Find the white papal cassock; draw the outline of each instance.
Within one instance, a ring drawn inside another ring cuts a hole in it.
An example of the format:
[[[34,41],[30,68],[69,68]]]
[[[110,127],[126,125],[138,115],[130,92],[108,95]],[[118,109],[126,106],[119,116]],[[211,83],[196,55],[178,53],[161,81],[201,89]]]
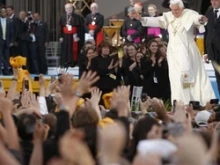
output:
[[[160,27],[168,30],[169,34],[169,41],[167,51],[167,56],[169,67],[169,75],[171,86],[171,96],[172,100],[182,100],[185,104],[189,104],[189,101],[200,101],[200,105],[205,105],[210,99],[215,98],[215,95],[209,79],[204,68],[202,58],[195,42],[195,37],[194,32],[195,26],[201,32],[205,32],[204,26],[200,24],[199,19],[202,17],[197,12],[188,9],[184,9],[183,14],[178,18],[174,17],[171,12],[164,13],[163,16],[157,17],[143,17],[141,20],[143,26],[154,27]]]

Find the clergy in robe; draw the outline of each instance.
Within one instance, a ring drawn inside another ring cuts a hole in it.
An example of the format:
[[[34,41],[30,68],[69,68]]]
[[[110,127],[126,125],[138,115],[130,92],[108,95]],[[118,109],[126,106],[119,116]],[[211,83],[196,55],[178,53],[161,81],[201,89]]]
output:
[[[189,101],[200,101],[200,105],[204,105],[212,99],[216,97],[212,87],[210,81],[204,68],[203,62],[196,44],[195,41],[194,30],[195,26],[201,32],[205,32],[204,25],[207,21],[207,18],[190,9],[184,9],[184,5],[182,0],[171,0],[170,5],[171,11],[163,14],[163,16],[159,17],[142,17],[141,20],[143,26],[160,27],[168,30],[169,34],[169,41],[167,51],[167,57],[169,68],[169,75],[171,86],[171,96],[172,100],[179,100],[183,101],[185,105],[189,104]]]
[[[61,19],[60,20],[60,39],[59,39],[62,44],[61,46],[61,50],[60,65],[63,66],[67,64],[67,63],[71,65],[75,65],[77,62],[79,50],[78,44],[80,39],[80,35],[81,21],[80,16],[74,13],[73,11],[73,7],[71,3],[67,3],[65,6],[65,9],[66,13],[62,15]]]
[[[96,42],[97,47],[103,40],[104,38],[103,30],[102,30],[104,23],[104,16],[98,12],[98,5],[96,3],[92,3],[90,7],[91,13],[86,16],[85,30],[87,34],[88,33],[93,37]]]
[[[126,18],[124,23],[122,27],[122,37],[124,37],[126,41],[126,42],[133,43],[139,43],[141,42],[141,38],[142,26],[140,21],[135,18],[137,14],[137,13],[133,7],[130,7],[128,10],[128,12],[129,18]]]

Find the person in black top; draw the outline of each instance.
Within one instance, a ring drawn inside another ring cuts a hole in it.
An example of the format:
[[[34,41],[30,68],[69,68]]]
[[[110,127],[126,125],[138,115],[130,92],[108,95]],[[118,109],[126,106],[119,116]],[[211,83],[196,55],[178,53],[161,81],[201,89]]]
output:
[[[161,43],[163,44],[159,44],[158,47],[160,55],[158,62],[158,74],[159,90],[160,91],[159,93],[160,97],[165,101],[170,101],[171,97],[171,91],[169,77],[169,69],[166,54],[167,47],[166,47],[165,43]]]
[[[143,75],[144,78],[143,83],[143,92],[148,94],[151,98],[155,97],[159,98],[164,97],[163,95],[164,92],[161,91],[161,89],[166,88],[170,85],[165,84],[164,79],[166,79],[162,76],[168,76],[167,71],[168,73],[168,68],[167,63],[161,55],[158,49],[158,45],[157,41],[153,40],[150,40],[148,44],[148,55],[141,63],[141,71]]]
[[[95,46],[92,42],[88,41],[84,44],[84,46],[81,50],[80,54],[79,55],[78,61],[79,71],[79,78],[80,78],[82,74],[86,69],[85,70],[85,65],[87,60],[87,56],[85,55],[87,55],[87,51],[89,48],[93,48],[94,52],[95,50]],[[97,54],[96,51],[95,54]]]
[[[131,44],[127,46],[127,56],[125,56],[119,60],[119,66],[120,74],[122,75],[125,85],[130,85],[130,90],[132,93],[133,89],[133,86],[141,86],[140,75],[141,75],[140,71],[138,67],[138,64],[136,60],[136,55],[138,51],[139,47],[135,44]]]
[[[39,72],[38,62],[37,51],[36,35],[35,35],[37,27],[37,25],[33,20],[33,16],[31,12],[30,13],[29,11],[27,16],[26,13],[21,12],[19,16],[20,17],[21,15],[21,20],[20,21],[18,25],[15,26],[19,26],[20,24],[20,33],[21,43],[22,41],[21,47],[22,55],[27,58],[27,68],[30,73],[34,74],[38,74]],[[25,17],[26,18],[22,18],[24,15]]]
[[[40,20],[40,17],[39,13],[34,13],[33,17],[34,21],[37,25],[35,33],[37,46],[38,62],[40,64],[39,67],[39,73],[44,74],[48,73],[47,72],[47,68],[46,53],[46,48],[49,42],[49,30],[48,25],[47,23]]]
[[[11,20],[7,18],[6,17],[6,9],[2,8],[0,11],[1,16],[0,19],[0,65],[2,68],[2,63],[4,67],[3,74],[8,75],[9,75],[9,66],[10,68],[9,59],[9,49],[12,45],[13,47],[13,34],[14,36],[13,28],[13,24]],[[0,74],[2,74],[2,71],[0,67]]]
[[[220,1],[214,0],[212,0],[211,3],[212,3],[212,7],[211,9],[207,11],[206,16],[208,18],[208,22],[206,26],[206,32],[205,36],[206,40],[205,50],[208,55],[205,55],[205,61],[208,62],[208,60],[214,61],[217,62],[220,66]],[[217,70],[215,68],[215,73],[217,81],[218,89],[219,93],[220,91],[220,76]]]
[[[111,56],[110,57],[111,51],[110,47],[111,48],[110,44],[106,41],[103,41],[99,46],[98,55],[92,59],[90,67],[91,70],[97,72],[97,74],[100,78],[95,85],[96,86],[102,91],[102,94],[108,93],[110,92],[120,84],[120,78],[118,75],[118,59],[115,58]]]
[[[26,24],[25,26],[26,16],[26,12],[24,11],[20,11],[19,13],[19,17],[14,20],[15,30],[17,34],[15,37],[16,54],[17,55],[25,56],[24,48],[26,47],[26,41],[25,43],[26,33],[25,28]]]
[[[139,43],[141,42],[141,38],[142,26],[141,22],[135,18],[136,14],[137,14],[134,8],[130,7],[128,10],[128,12],[129,18],[126,18],[124,23],[122,27],[122,37],[124,37],[126,41],[126,42],[133,43]]]
[[[14,7],[12,6],[7,6],[6,10],[7,12],[7,17],[12,21],[13,25],[13,31],[14,33],[13,37],[13,41],[15,41],[15,37],[16,39],[18,33],[17,32],[15,26],[15,20],[18,19],[15,14],[14,11]],[[10,56],[14,56],[17,55],[17,47],[15,43],[12,44],[14,45],[10,47]]]
[[[79,62],[80,78],[82,74],[82,73],[86,71],[87,72],[90,68],[92,59],[96,56],[95,48],[93,47],[89,47],[87,48],[86,48],[84,52],[86,54],[82,55],[85,56],[78,59],[80,59]]]

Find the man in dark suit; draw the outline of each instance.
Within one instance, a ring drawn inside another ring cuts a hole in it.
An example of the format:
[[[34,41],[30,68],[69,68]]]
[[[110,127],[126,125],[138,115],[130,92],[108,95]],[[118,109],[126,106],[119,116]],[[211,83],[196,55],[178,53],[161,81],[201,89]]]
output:
[[[2,64],[3,62],[3,68],[4,66],[3,74],[5,75],[9,75],[9,66],[10,68],[9,59],[9,49],[12,45],[13,47],[13,24],[11,20],[6,18],[7,15],[6,10],[7,9],[2,8],[0,11],[1,15],[0,22],[0,74],[2,74],[2,68],[1,70]]]
[[[47,69],[46,52],[46,48],[48,44],[49,40],[49,30],[48,25],[47,23],[40,20],[40,14],[38,13],[34,13],[33,17],[34,21],[37,25],[35,32],[37,48],[38,61],[39,67],[39,71],[41,74],[45,74],[47,73]]]
[[[209,60],[217,62],[220,66],[220,0],[211,0],[212,8],[211,8],[207,11],[206,16],[208,18],[208,22],[206,26],[206,43],[206,53],[204,56],[205,61],[208,62]],[[220,77],[219,73],[218,73],[215,68],[215,73],[218,87],[219,93],[220,91]]]
[[[13,38],[14,36],[13,41],[14,41],[16,40],[18,33],[16,30],[15,24],[16,20],[17,19],[18,19],[15,15],[14,11],[14,7],[12,6],[7,6],[6,10],[7,12],[7,17],[12,21],[13,25],[13,31],[14,33]],[[13,43],[13,45],[14,46],[10,47],[10,56],[14,56],[18,55],[17,52],[18,52],[17,49],[17,45],[18,47],[17,43]]]
[[[22,20],[22,27],[21,32],[22,30],[21,36],[22,48],[21,46],[23,56],[27,58],[27,70],[32,74],[39,74],[38,60],[37,53],[37,48],[36,37],[35,33],[37,28],[37,24],[33,21],[33,16],[30,10],[27,15],[27,16],[23,22]]]
[[[16,54],[16,55],[20,55],[25,56],[24,49],[26,46],[26,40],[25,42],[26,34],[26,27],[25,29],[26,25],[25,23],[26,21],[26,12],[24,11],[20,11],[19,13],[19,17],[14,20],[15,30],[17,34],[15,38]]]
[[[6,10],[7,12],[7,17],[13,21],[14,21],[14,20],[16,17],[14,11],[14,7],[12,6],[7,6]]]

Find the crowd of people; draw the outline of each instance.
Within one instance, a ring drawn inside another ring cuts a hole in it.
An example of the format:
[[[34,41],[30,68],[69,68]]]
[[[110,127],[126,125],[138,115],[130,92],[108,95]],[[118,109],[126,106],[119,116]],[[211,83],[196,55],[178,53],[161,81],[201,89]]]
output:
[[[38,97],[29,91],[23,83],[22,93],[18,92],[17,87],[18,69],[13,69],[14,78],[7,94],[2,89],[0,95],[1,118],[0,131],[0,164],[11,165],[62,165],[66,164],[87,165],[103,164],[138,165],[202,165],[219,164],[219,124],[220,116],[218,103],[208,102],[204,107],[192,104],[186,105],[180,101],[176,101],[171,110],[167,109],[162,100],[146,96],[145,100],[140,100],[140,113],[135,113],[131,111],[130,102],[130,90],[131,86],[119,86],[113,89],[113,93],[110,99],[110,105],[109,109],[99,104],[101,99],[102,91],[98,88],[93,86],[102,78],[96,72],[88,71],[84,71],[77,84],[72,75],[63,73],[58,79],[53,81],[45,89],[45,80],[42,74],[39,77],[39,83],[40,91]],[[87,97],[87,93],[90,93],[91,97]],[[134,48],[133,45],[127,47]]]
[[[5,8],[1,8],[1,25],[0,30],[1,28],[0,43],[0,65],[1,63],[0,75],[11,75],[12,71],[11,66],[9,62],[10,57],[17,56],[19,55],[27,58],[27,68],[30,73],[37,74],[41,73],[46,75],[47,71],[46,51],[46,47],[49,42],[49,29],[47,23],[42,21],[39,13],[35,13],[20,11],[18,16],[15,15],[14,8],[13,6],[8,6]]]
[[[100,77],[99,81],[95,85],[102,91],[102,95],[109,93],[115,88],[121,84],[130,85],[131,94],[133,91],[133,87],[143,87],[143,93],[147,93],[149,97],[155,97],[163,99],[165,101],[170,101],[171,94],[170,87],[169,77],[168,72],[168,67],[166,55],[166,43],[161,41],[161,38],[157,37],[150,40],[147,44],[145,43],[140,45],[136,44],[128,43],[121,46],[123,50],[119,51],[110,45],[108,41],[103,41],[99,46],[98,51],[94,50],[96,49],[94,43],[87,41],[84,49],[79,56],[79,76],[81,76],[83,72],[91,70],[97,73]],[[123,56],[118,55],[123,53]]]
[[[182,0],[170,0],[171,12],[165,13],[159,17],[155,17],[156,5],[148,6],[149,16],[144,15],[142,4],[131,0],[131,6],[125,8],[125,15],[126,19],[121,31],[127,41],[119,47],[112,46],[108,41],[103,39],[102,27],[104,22],[104,16],[98,12],[98,7],[96,3],[91,4],[91,12],[84,23],[81,16],[73,12],[73,7],[68,2],[65,6],[66,13],[60,18],[60,35],[59,40],[62,44],[61,64],[70,65],[77,62],[79,66],[79,81],[75,80],[73,75],[64,72],[60,73],[57,79],[52,79],[46,87],[46,82],[43,74],[39,74],[39,94],[32,93],[26,83],[28,77],[24,77],[21,92],[18,87],[19,68],[13,68],[13,77],[11,86],[6,94],[3,87],[0,92],[0,164],[9,165],[131,165],[220,165],[220,153],[219,149],[220,143],[220,109],[219,100],[215,98],[210,82],[202,65],[202,60],[193,38],[194,27],[203,27],[205,22],[209,26],[219,27],[219,17],[213,19],[215,24],[207,23],[207,18],[191,10],[184,9]],[[8,42],[3,31],[3,39],[0,45],[9,49],[0,49],[13,52],[25,50],[20,45],[38,48],[37,43],[45,47],[48,42],[40,37],[33,31],[25,31],[32,41],[23,40],[21,31],[12,32],[12,34],[17,34],[18,42],[14,39]],[[38,13],[33,14],[33,21],[26,19],[26,15],[23,10],[20,14],[20,24],[25,27],[40,27],[45,25],[40,19]],[[131,100],[134,87],[143,87],[143,95],[138,101],[138,111],[133,111]],[[11,23],[11,29],[16,29],[9,19],[4,19],[7,13],[12,12],[8,6],[7,10],[1,9],[2,16],[0,28],[4,31],[4,21],[8,21],[7,26]],[[215,59],[218,54],[218,49],[215,49],[215,42],[210,42],[211,50],[215,50],[211,59],[205,56],[205,62]],[[163,32],[162,27],[169,31],[169,43],[163,41],[161,36]],[[211,0],[214,9],[220,8],[220,0]],[[142,37],[143,32],[134,31],[133,27],[143,28],[147,37]],[[86,32],[91,38],[86,41],[80,36]],[[210,31],[207,36],[212,40]],[[183,24],[187,17],[188,23]],[[36,57],[36,51],[31,57]],[[34,73],[43,73],[39,70]],[[170,106],[166,105],[167,99]],[[34,67],[33,63],[28,66]]]

